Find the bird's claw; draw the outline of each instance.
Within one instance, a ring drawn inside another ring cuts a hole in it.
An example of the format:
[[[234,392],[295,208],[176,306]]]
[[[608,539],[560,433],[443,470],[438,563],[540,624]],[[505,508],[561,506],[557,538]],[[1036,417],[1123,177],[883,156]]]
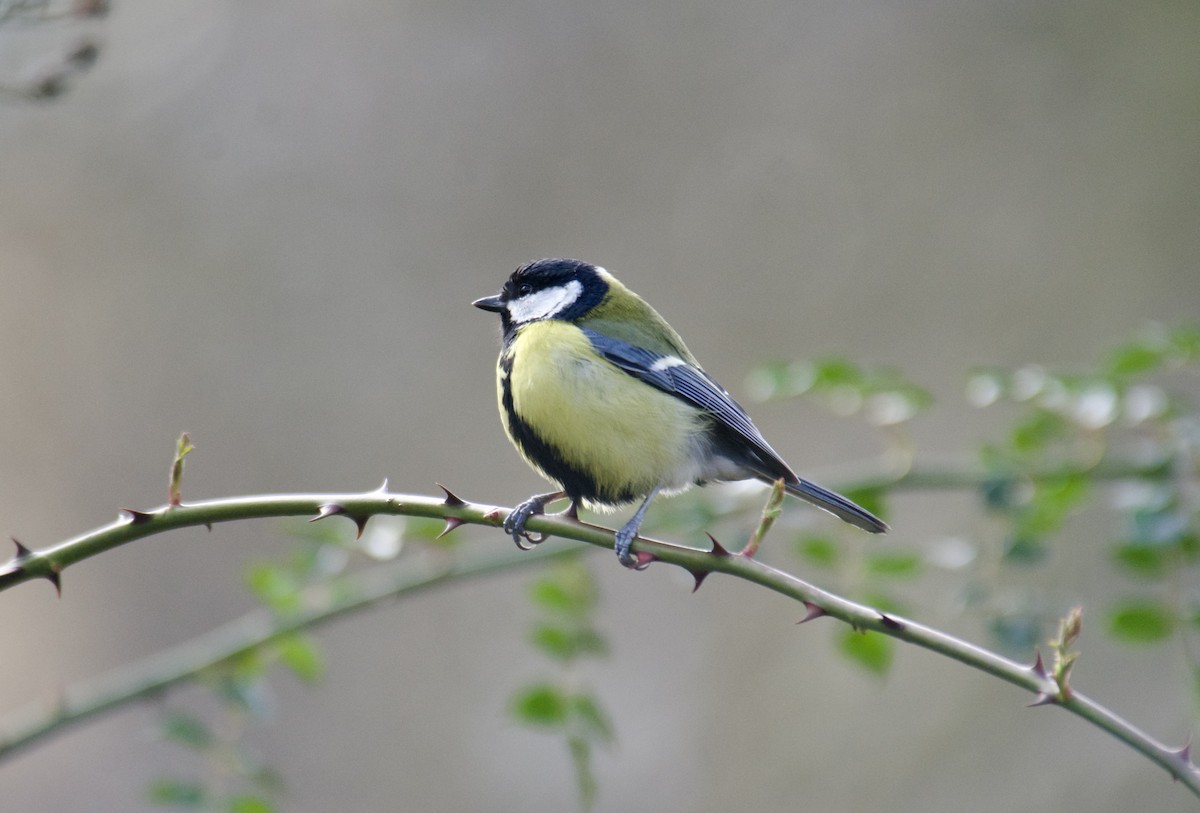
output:
[[[525,530],[525,525],[531,516],[543,513],[546,503],[561,496],[557,494],[538,495],[527,500],[519,505],[508,515],[503,524],[504,531],[509,534],[518,548],[524,551],[532,550],[534,546],[544,541],[548,535],[544,533],[531,533]]]

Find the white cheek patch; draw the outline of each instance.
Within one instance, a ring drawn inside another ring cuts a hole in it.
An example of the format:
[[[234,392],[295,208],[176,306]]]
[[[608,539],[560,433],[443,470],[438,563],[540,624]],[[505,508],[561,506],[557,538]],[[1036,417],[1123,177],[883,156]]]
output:
[[[509,302],[507,308],[511,319],[518,324],[549,318],[566,310],[577,300],[582,292],[582,284],[577,280],[571,280],[565,284],[541,290]]]

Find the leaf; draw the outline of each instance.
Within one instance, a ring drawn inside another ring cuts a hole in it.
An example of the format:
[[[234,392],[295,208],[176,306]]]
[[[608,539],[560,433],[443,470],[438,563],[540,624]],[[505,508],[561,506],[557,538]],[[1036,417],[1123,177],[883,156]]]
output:
[[[921,565],[921,559],[918,554],[909,552],[875,552],[868,555],[866,565],[868,572],[876,576],[891,577],[899,577],[914,576],[920,573]]]
[[[1127,378],[1147,373],[1159,368],[1165,359],[1165,353],[1167,346],[1159,342],[1152,342],[1142,339],[1119,346],[1110,355],[1107,366],[1108,375],[1118,378]]]
[[[1176,620],[1175,614],[1167,607],[1159,603],[1148,601],[1127,601],[1114,608],[1109,615],[1109,631],[1117,639],[1133,643],[1149,643],[1159,641],[1171,635],[1175,628]]]
[[[607,644],[601,635],[590,629],[575,629],[549,624],[537,626],[531,637],[532,643],[552,658],[564,662],[569,662],[583,655],[604,655],[607,651]]]
[[[206,795],[202,786],[197,782],[178,780],[156,780],[149,788],[148,795],[151,802],[155,804],[189,808],[200,808],[206,805]]]
[[[877,675],[882,676],[889,671],[894,655],[894,642],[888,637],[878,633],[847,630],[840,634],[838,646],[842,654],[852,661]]]
[[[569,711],[572,721],[578,724],[583,734],[588,740],[607,744],[611,743],[615,737],[614,729],[610,719],[592,695],[580,694],[570,698]]]
[[[1163,578],[1169,570],[1168,555],[1168,550],[1162,546],[1137,542],[1128,542],[1119,546],[1114,551],[1113,556],[1114,562],[1132,575],[1144,578],[1157,580]]]
[[[280,566],[259,562],[248,567],[244,577],[247,585],[257,598],[274,611],[280,613],[293,612],[299,608],[299,585],[291,572]]]
[[[287,636],[278,642],[278,650],[281,661],[301,680],[306,683],[313,684],[319,681],[324,675],[324,662],[323,657],[314,640],[307,636],[299,634]]]
[[[820,536],[804,536],[796,541],[795,548],[798,554],[812,564],[824,567],[832,567],[838,563],[840,556],[840,550],[835,542],[831,538]]]
[[[195,750],[203,750],[209,747],[213,741],[212,735],[205,723],[193,716],[180,712],[173,712],[162,722],[162,731],[165,739]]]
[[[228,807],[228,813],[275,813],[276,807],[260,797],[254,796],[240,796],[230,799]]]
[[[547,575],[534,582],[530,590],[530,596],[534,603],[545,610],[576,617],[584,616],[594,607],[597,597],[594,583],[590,573],[584,565],[578,562],[571,562],[551,568]]]
[[[524,724],[541,727],[561,727],[566,720],[568,703],[563,693],[555,686],[548,684],[535,684],[520,691],[513,703],[513,712],[518,721]]]

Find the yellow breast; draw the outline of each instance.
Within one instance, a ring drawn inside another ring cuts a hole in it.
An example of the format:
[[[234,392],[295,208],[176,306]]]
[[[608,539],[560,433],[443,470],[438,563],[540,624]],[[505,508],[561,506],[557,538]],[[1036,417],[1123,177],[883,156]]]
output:
[[[512,363],[507,373],[501,364],[499,386],[502,413],[505,376],[516,416],[551,449],[563,465],[593,482],[595,493],[581,495],[591,502],[623,502],[642,497],[657,485],[670,490],[689,486],[699,475],[696,452],[707,424],[695,408],[630,376],[595,353],[585,335],[571,323],[549,320],[522,326],[505,351]],[[546,477],[562,485],[565,478],[552,473],[554,467],[519,442],[506,423],[509,434],[526,459]]]

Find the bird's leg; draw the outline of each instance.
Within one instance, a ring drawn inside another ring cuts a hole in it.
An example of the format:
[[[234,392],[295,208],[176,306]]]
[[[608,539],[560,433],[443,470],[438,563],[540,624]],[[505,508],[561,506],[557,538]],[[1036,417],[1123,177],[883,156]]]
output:
[[[564,491],[556,491],[530,497],[515,508],[504,521],[503,528],[510,535],[517,546],[523,550],[529,550],[532,546],[544,541],[546,535],[540,534],[535,538],[525,531],[525,525],[530,516],[543,513],[546,504],[567,496]]]
[[[638,559],[632,555],[630,550],[632,542],[637,536],[645,514],[650,504],[661,490],[661,486],[656,486],[647,496],[631,518],[615,535],[615,552],[621,563],[627,568],[634,569],[638,568]]]

